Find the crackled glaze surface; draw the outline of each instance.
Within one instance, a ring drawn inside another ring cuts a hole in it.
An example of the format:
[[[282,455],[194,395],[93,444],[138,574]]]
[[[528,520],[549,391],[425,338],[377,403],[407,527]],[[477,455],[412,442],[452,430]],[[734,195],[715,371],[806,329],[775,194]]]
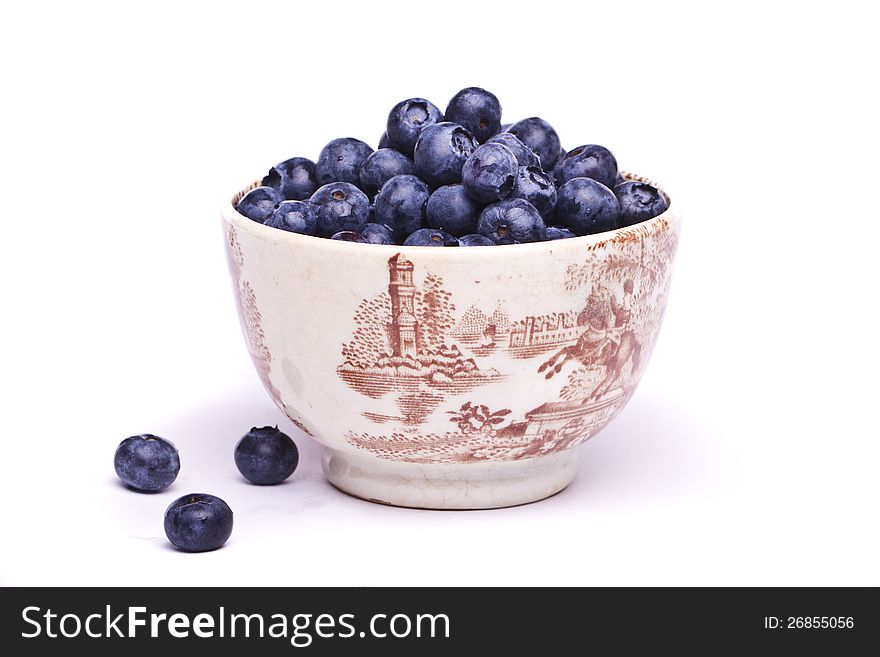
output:
[[[332,449],[325,459],[325,473],[336,486],[367,499],[408,506],[477,508],[533,501],[562,489],[574,474],[574,447],[589,439],[620,411],[635,389],[656,339],[667,297],[680,228],[671,210],[643,224],[596,236],[525,245],[448,249],[350,244],[296,235],[268,228],[238,216],[230,205],[223,217],[233,285],[248,348],[266,390],[297,426]]]

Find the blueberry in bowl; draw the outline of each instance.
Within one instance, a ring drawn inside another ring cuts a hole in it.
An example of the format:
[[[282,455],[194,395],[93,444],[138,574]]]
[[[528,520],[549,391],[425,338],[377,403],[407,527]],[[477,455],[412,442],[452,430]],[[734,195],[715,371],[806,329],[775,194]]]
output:
[[[450,101],[445,118],[436,106],[418,97],[402,102],[390,113],[379,151],[340,149],[344,166],[315,166],[335,179],[301,199],[289,198],[282,182],[260,178],[238,192],[223,208],[223,224],[232,288],[248,353],[269,396],[300,430],[324,445],[323,472],[329,482],[343,491],[371,501],[420,508],[490,508],[536,501],[563,489],[575,475],[579,445],[597,434],[631,399],[655,344],[669,290],[680,225],[667,192],[647,178],[620,171],[611,154],[589,146],[564,153],[557,132],[537,117],[495,126],[492,98],[467,88]],[[308,206],[315,212],[315,235],[310,234]],[[356,178],[347,165],[359,160]]]

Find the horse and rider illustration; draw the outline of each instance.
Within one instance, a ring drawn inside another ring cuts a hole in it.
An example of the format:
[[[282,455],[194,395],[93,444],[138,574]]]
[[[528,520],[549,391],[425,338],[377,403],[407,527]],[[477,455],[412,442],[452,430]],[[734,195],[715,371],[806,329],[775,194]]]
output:
[[[577,325],[585,328],[576,343],[562,348],[540,366],[538,372],[546,372],[545,378],[549,379],[558,374],[569,361],[577,361],[590,370],[604,368],[604,376],[585,401],[596,401],[609,392],[623,377],[627,365],[631,363],[632,373],[638,370],[642,348],[630,326],[634,285],[632,280],[628,279],[624,282],[622,299],[618,300],[616,296],[605,291],[594,289],[588,297],[584,307],[577,317]]]

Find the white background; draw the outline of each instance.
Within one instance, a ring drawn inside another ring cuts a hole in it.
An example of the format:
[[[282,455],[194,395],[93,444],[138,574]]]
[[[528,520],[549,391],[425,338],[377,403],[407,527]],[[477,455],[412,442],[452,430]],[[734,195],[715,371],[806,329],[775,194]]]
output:
[[[2,407],[0,584],[566,585],[879,585],[877,240],[880,235],[875,17],[861,10],[870,3],[702,3],[697,6],[607,2],[591,6],[569,3],[215,3],[5,3],[0,17],[2,82]],[[346,497],[321,480],[318,446],[296,431],[268,399],[251,367],[235,315],[219,230],[218,208],[239,187],[290,155],[312,157],[331,137],[356,136],[376,145],[390,105],[409,96],[426,96],[442,107],[455,91],[473,84],[497,93],[508,121],[539,114],[555,125],[566,147],[598,142],[613,149],[623,167],[664,183],[686,221],[665,325],[643,383],[623,414],[581,450],[580,474],[563,494],[530,506],[486,512],[435,512],[387,508]],[[175,497],[195,490],[225,497],[235,511],[235,533],[223,550],[191,556],[171,550],[162,533],[162,512]],[[121,438],[150,431],[175,441],[184,467],[173,487],[155,496],[130,493],[115,480],[111,457]],[[277,423],[297,439],[303,459],[293,479],[277,488],[244,484],[231,462],[233,445],[250,426]]]

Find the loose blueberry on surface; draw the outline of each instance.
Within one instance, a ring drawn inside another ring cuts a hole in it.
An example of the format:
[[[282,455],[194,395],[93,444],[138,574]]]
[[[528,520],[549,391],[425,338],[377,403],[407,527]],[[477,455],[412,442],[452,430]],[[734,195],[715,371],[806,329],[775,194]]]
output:
[[[517,198],[500,200],[486,207],[481,214],[477,228],[478,233],[488,238],[497,245],[543,241],[547,236],[546,226],[538,210],[530,202]]]
[[[482,246],[493,246],[496,244],[489,238],[479,234],[468,234],[458,238],[459,246],[463,247]]]
[[[388,137],[387,131],[382,134],[378,143],[378,149],[392,148],[391,142]]]
[[[512,192],[519,166],[515,157],[508,147],[500,143],[487,143],[478,147],[466,161],[462,170],[462,181],[467,192],[472,198],[482,203],[490,203],[506,197]]]
[[[309,198],[319,186],[315,174],[315,165],[311,160],[301,157],[294,157],[275,165],[262,180],[262,185],[274,188],[287,200],[304,200]]]
[[[352,184],[344,182],[335,182],[323,186],[314,193],[310,200],[317,214],[317,234],[322,237],[329,237],[338,232],[347,230],[358,232],[367,222],[370,206],[367,196],[359,189]]]
[[[488,139],[485,143],[501,143],[508,147],[514,155],[518,162],[519,166],[529,166],[531,165],[540,166],[540,159],[530,148],[526,146],[514,135],[508,132],[501,132]]]
[[[649,184],[636,181],[628,181],[616,186],[613,191],[619,203],[620,210],[619,227],[629,226],[652,218],[666,211],[668,207],[666,200],[657,188]]]
[[[298,449],[292,439],[276,427],[253,427],[236,445],[234,453],[235,464],[243,476],[250,482],[260,485],[278,485],[292,475],[298,465],[299,457]]]
[[[552,226],[547,228],[547,241],[553,240],[573,238],[577,236],[572,231],[567,228],[558,226]]]
[[[460,182],[463,165],[478,145],[471,133],[458,124],[450,122],[441,122],[427,127],[421,131],[414,148],[413,160],[415,173],[432,188]]]
[[[331,240],[352,242],[361,243],[370,243],[361,233],[352,231],[341,231],[336,233],[330,237]]]
[[[166,488],[177,478],[180,468],[179,452],[170,441],[151,434],[142,434],[127,438],[120,443],[114,455],[114,468],[119,477],[128,487],[141,492],[157,492]]]
[[[438,187],[428,199],[426,210],[426,218],[429,227],[443,230],[455,236],[459,236],[474,232],[483,206],[468,195],[462,183]]]
[[[318,221],[317,214],[312,204],[307,201],[284,201],[278,207],[270,218],[266,221],[265,225],[291,232],[308,235],[315,235]]]
[[[381,148],[368,156],[362,165],[359,172],[360,187],[371,199],[375,196],[387,180],[396,175],[413,174],[413,160],[408,157],[390,148]]]
[[[423,228],[415,231],[408,236],[402,245],[407,246],[420,246],[443,247],[459,247],[458,241],[455,237],[444,231],[431,228]]]
[[[516,136],[524,144],[530,148],[539,156],[542,167],[546,170],[552,170],[558,158],[560,150],[560,141],[557,133],[549,123],[538,117],[531,117],[518,122],[511,126],[508,131]]]
[[[615,158],[609,150],[599,145],[582,145],[568,152],[564,157],[560,172],[562,184],[574,178],[583,177],[593,179],[610,188],[614,186],[618,173],[618,166]]]
[[[367,223],[359,234],[366,239],[368,243],[375,244],[395,244],[393,231],[389,227],[382,224],[374,223]]]
[[[425,217],[426,207],[430,192],[427,184],[414,175],[400,175],[392,178],[385,183],[377,195],[374,205],[376,222],[387,226],[393,231],[395,242],[401,243],[413,232],[425,226]]]
[[[316,178],[319,185],[324,185],[334,182],[346,182],[355,185],[360,185],[359,174],[360,169],[366,158],[374,151],[369,145],[357,139],[351,138],[339,138],[331,141],[322,149],[315,167]]]
[[[203,552],[220,548],[228,539],[233,529],[233,514],[229,506],[221,499],[212,495],[200,493],[193,493],[177,499],[166,509],[164,520],[164,530],[169,541],[180,550],[187,552]]]
[[[236,207],[237,211],[243,215],[259,223],[264,223],[274,212],[277,207],[284,199],[280,193],[272,187],[260,186],[247,193],[238,203]]]
[[[551,218],[557,199],[557,190],[551,177],[545,173],[537,166],[520,166],[517,175],[516,183],[510,198],[521,198],[528,201],[537,208],[543,218]]]
[[[424,98],[412,98],[397,103],[389,113],[386,128],[386,133],[393,148],[408,156],[412,156],[415,144],[421,130],[428,126],[443,121],[443,117],[438,107]]]
[[[468,87],[460,91],[450,100],[445,113],[445,120],[459,124],[469,131],[480,144],[500,131],[501,108],[498,98],[490,92],[477,87]]]
[[[609,188],[590,178],[574,178],[559,188],[555,213],[556,221],[579,236],[607,231],[616,228],[619,214],[619,204],[614,194]]]

